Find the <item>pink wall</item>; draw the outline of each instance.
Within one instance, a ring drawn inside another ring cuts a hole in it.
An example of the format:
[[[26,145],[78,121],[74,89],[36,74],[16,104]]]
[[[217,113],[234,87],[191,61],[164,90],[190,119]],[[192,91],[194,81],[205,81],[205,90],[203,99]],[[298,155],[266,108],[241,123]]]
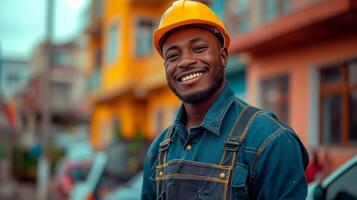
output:
[[[259,82],[262,78],[271,77],[282,74],[288,73],[290,80],[290,86],[289,90],[290,94],[289,100],[290,108],[289,106],[290,113],[289,118],[290,124],[299,135],[306,146],[309,144],[309,119],[311,102],[310,101],[310,92],[311,87],[310,78],[311,69],[325,64],[346,59],[357,56],[357,36],[345,36],[338,38],[334,38],[330,41],[326,39],[303,45],[297,45],[293,48],[287,48],[274,52],[269,52],[264,54],[251,56],[248,59],[248,71],[247,75],[248,87],[248,101],[251,103],[259,106]],[[342,160],[336,162],[339,163],[349,158],[342,158]],[[357,148],[354,148],[353,153],[357,154]],[[336,150],[333,157],[340,157],[336,155]],[[338,151],[343,154],[343,150]],[[337,166],[338,164],[333,165]]]

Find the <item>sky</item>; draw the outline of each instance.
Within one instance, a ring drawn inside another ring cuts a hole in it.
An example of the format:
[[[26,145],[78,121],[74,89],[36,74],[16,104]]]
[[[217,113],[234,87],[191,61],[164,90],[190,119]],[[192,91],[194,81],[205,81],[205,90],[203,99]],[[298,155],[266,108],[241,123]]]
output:
[[[46,12],[46,4],[47,0],[0,0],[0,49],[1,57],[6,58],[10,58],[27,59],[31,56],[31,52],[34,47],[45,38]],[[68,41],[79,35],[82,31],[85,24],[86,16],[86,10],[89,4],[90,0],[55,0],[54,34],[53,38],[54,42],[59,43]]]

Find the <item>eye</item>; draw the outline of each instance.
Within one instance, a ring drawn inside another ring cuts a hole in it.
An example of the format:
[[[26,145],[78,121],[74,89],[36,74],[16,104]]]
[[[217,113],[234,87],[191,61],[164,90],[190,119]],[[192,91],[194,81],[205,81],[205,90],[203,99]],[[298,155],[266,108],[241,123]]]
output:
[[[204,45],[200,45],[193,48],[193,50],[194,53],[201,53],[205,51],[208,47],[209,46]]]
[[[173,61],[177,60],[179,58],[180,54],[175,52],[176,53],[172,53],[168,54],[165,60],[168,61],[172,62]]]

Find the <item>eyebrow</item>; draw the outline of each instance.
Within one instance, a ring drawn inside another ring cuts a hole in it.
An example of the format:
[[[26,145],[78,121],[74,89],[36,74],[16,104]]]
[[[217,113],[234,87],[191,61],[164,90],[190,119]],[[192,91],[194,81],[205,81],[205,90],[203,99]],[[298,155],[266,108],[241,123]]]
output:
[[[201,41],[206,41],[202,38],[198,37],[199,38],[194,38],[189,41],[189,44],[192,45],[194,43]],[[178,45],[174,45],[172,46],[171,46],[165,51],[168,52],[171,50],[178,48]]]

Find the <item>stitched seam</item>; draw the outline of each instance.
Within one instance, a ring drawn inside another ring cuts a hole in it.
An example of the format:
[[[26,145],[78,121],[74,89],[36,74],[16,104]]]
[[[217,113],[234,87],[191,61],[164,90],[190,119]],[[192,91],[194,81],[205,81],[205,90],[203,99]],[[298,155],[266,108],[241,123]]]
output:
[[[245,107],[245,105],[241,102],[239,98],[235,97],[235,102],[237,102],[240,106]]]
[[[160,177],[156,179],[157,181],[164,180],[172,178],[179,179],[187,179],[200,180],[204,180],[218,182],[226,184],[228,183],[228,181],[227,179],[223,179],[211,177],[202,176],[187,174],[169,174],[171,175],[166,175],[162,177]]]
[[[256,153],[258,151],[256,149],[248,148],[241,147],[241,151],[252,153]]]
[[[249,128],[256,116],[257,116],[261,113],[263,112],[259,111],[257,112],[252,116],[251,117],[247,123],[244,129],[239,141],[242,142],[244,141],[247,135]]]
[[[229,108],[230,108],[234,101],[234,98],[231,98],[231,100],[228,105],[222,113],[222,115],[220,116],[220,120],[219,123],[221,127],[221,125],[223,120],[225,115],[226,115],[227,112]]]
[[[236,162],[235,164],[235,168],[237,166],[241,166],[246,168],[250,167],[247,165],[242,163]]]
[[[277,130],[273,132],[270,136],[265,139],[258,149],[257,153],[256,154],[253,159],[251,167],[250,183],[253,183],[253,181],[255,174],[254,170],[258,162],[260,157],[263,153],[265,149],[265,148],[272,140],[284,132],[283,131],[287,130],[285,129],[277,129]]]
[[[230,108],[234,101],[234,98],[232,98],[228,105],[228,106],[225,107],[225,109],[220,116],[220,118],[218,122],[219,126],[220,127],[224,118],[224,117],[226,114],[229,108]],[[210,128],[212,127],[210,126],[203,121],[201,125],[201,126],[206,128],[208,130],[214,133],[217,132],[219,136],[219,127],[218,129],[214,128]]]
[[[238,117],[234,123],[232,128],[227,138],[230,138],[233,133],[235,128],[236,128],[237,125],[240,121],[245,111],[247,110],[249,106],[247,106],[243,108],[240,113]]]
[[[163,168],[169,165],[170,164],[180,163],[185,162],[200,166],[205,167],[213,167],[219,169],[226,169],[226,170],[230,169],[231,166],[215,165],[216,164],[205,163],[190,161],[186,160],[182,160],[174,159],[175,160],[170,160],[169,162],[165,164],[157,165],[156,168],[159,169]]]
[[[233,152],[233,157],[231,161],[231,170],[229,170],[228,175],[228,183],[231,183],[232,179],[232,172],[236,161],[237,155],[237,151],[235,152]],[[226,199],[228,187],[228,184],[225,185],[224,198],[222,199]],[[232,190],[232,188],[229,189]]]

